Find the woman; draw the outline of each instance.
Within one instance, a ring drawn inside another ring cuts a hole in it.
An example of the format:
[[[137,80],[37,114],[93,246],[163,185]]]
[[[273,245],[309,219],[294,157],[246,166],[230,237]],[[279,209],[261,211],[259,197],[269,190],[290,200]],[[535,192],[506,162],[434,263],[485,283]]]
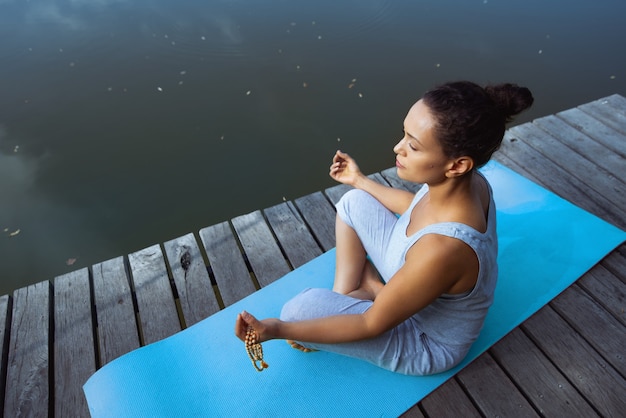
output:
[[[307,289],[285,304],[280,319],[259,320],[245,311],[237,316],[235,334],[244,341],[247,331],[253,329],[253,339],[258,342],[279,338],[304,351],[323,350],[363,359],[386,369],[410,375],[426,375],[445,371],[460,363],[478,336],[488,309],[492,302],[497,276],[497,243],[494,204],[490,186],[477,169],[486,163],[502,141],[506,124],[512,117],[530,106],[534,100],[528,89],[510,84],[483,87],[464,81],[445,84],[427,92],[409,111],[404,121],[404,136],[394,148],[398,176],[404,180],[425,184],[417,194],[380,185],[362,174],[354,160],[347,154],[337,150],[330,168],[330,176],[337,181],[355,187],[337,203],[336,234],[336,269],[333,289]]]

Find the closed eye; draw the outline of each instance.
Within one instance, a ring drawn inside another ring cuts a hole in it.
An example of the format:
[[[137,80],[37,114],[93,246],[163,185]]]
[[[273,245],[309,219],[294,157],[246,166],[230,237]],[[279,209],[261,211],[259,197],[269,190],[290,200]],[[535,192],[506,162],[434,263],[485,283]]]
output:
[[[409,146],[413,151],[417,151],[417,149],[414,144],[415,140],[415,138],[404,130],[402,132],[403,138],[406,138],[408,142]]]

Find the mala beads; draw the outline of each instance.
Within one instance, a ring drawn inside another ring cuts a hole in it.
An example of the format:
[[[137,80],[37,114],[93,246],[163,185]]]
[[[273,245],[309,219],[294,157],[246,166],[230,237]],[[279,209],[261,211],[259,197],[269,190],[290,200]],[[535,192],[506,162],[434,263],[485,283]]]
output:
[[[263,351],[261,343],[257,343],[257,334],[253,327],[249,326],[247,329],[245,340],[245,345],[246,351],[255,369],[260,372],[269,367],[268,364],[263,361]]]

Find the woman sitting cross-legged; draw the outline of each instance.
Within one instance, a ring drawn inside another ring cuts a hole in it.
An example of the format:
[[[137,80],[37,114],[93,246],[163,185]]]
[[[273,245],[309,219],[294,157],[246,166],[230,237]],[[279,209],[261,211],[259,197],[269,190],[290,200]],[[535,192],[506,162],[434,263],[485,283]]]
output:
[[[337,150],[330,168],[330,176],[337,181],[354,187],[337,204],[336,233],[336,267],[333,289],[306,289],[283,306],[280,318],[258,319],[245,311],[237,316],[235,334],[244,341],[251,326],[254,330],[256,342],[282,338],[303,351],[322,350],[362,359],[386,369],[409,375],[425,375],[446,371],[461,362],[478,336],[492,301],[498,273],[497,261],[496,213],[490,185],[476,169],[487,163],[502,141],[506,124],[512,117],[530,106],[534,100],[528,89],[512,84],[504,84],[482,87],[471,82],[462,81],[444,84],[429,91],[411,107],[404,121],[404,135],[395,147],[397,174],[401,179],[424,184],[417,194],[381,185],[362,174],[354,160],[347,154]]]

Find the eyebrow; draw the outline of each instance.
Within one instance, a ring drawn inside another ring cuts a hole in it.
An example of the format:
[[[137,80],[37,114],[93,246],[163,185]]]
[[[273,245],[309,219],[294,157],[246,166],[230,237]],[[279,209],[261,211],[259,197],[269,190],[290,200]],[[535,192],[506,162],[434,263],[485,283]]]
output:
[[[411,139],[417,142],[418,144],[418,145],[422,146],[422,144],[420,140],[416,137],[414,136],[404,128],[403,128],[406,135]]]

